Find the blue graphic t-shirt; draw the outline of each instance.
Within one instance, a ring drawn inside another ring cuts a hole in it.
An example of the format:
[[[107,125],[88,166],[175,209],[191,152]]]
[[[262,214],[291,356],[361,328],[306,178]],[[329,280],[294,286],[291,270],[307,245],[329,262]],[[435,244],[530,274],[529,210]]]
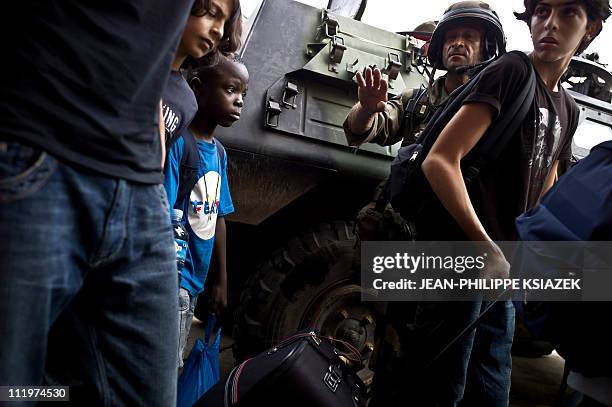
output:
[[[208,271],[213,250],[216,222],[219,216],[223,217],[233,212],[234,210],[227,179],[227,155],[224,155],[223,162],[217,152],[217,144],[198,141],[197,145],[199,150],[199,165],[198,180],[190,194],[184,217],[189,235],[189,249],[185,267],[182,271],[181,287],[189,291],[191,295],[195,296],[202,292]],[[165,179],[164,184],[168,198],[170,208],[173,208],[177,197],[179,182],[179,169],[184,147],[184,142],[181,136],[169,151],[165,166]]]

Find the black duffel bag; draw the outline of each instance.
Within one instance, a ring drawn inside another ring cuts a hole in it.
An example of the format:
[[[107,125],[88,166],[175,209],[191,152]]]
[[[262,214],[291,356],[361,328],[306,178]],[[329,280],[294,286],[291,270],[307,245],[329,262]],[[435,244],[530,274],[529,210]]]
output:
[[[194,406],[209,407],[289,406],[294,407],[365,407],[365,386],[350,366],[350,361],[361,363],[361,357],[358,351],[350,345],[342,343],[350,352],[341,352],[329,342],[338,340],[320,336],[312,331],[298,333],[284,340],[269,350],[243,362],[234,368],[227,377],[221,380],[206,393],[202,397]]]

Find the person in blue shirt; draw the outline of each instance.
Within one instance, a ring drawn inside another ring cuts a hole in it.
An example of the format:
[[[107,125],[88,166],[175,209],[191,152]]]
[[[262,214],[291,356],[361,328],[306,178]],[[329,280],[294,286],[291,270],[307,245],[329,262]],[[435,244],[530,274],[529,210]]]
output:
[[[181,159],[185,148],[185,137],[196,137],[199,156],[198,181],[186,197],[184,205],[184,218],[189,235],[189,248],[186,265],[182,272],[179,294],[179,367],[182,366],[183,352],[193,316],[197,295],[203,291],[213,251],[216,253],[219,275],[211,293],[214,312],[218,314],[227,307],[226,239],[226,229],[224,217],[234,211],[227,179],[227,155],[216,150],[224,148],[212,137],[217,126],[229,127],[240,118],[243,105],[243,99],[247,91],[249,76],[246,67],[238,60],[233,57],[220,56],[218,63],[212,66],[203,66],[195,69],[190,74],[189,82],[196,96],[198,110],[191,124],[169,151],[165,171],[165,187],[171,209],[175,206],[179,187]]]

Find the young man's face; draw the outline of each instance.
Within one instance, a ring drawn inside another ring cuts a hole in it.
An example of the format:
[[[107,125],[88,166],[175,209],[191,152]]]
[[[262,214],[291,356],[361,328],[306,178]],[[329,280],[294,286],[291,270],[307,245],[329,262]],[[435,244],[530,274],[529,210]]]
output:
[[[445,33],[442,54],[443,63],[445,67],[449,72],[453,72],[458,68],[463,66],[476,64],[482,61],[483,32],[475,26],[470,24],[458,26],[449,30]]]
[[[240,119],[243,103],[243,98],[247,95],[249,76],[246,68],[243,64],[227,61],[217,68],[221,73],[217,72],[205,87],[207,88],[203,96],[203,103],[199,105],[199,110],[202,110],[207,115],[217,124],[224,127],[229,127],[236,121]]]
[[[554,62],[559,60],[571,58],[582,41],[592,34],[592,24],[588,24],[587,11],[585,6],[580,1],[570,0],[543,0],[537,4],[532,15],[530,27],[535,56],[545,62]]]
[[[211,9],[206,12],[203,16],[198,16],[190,15],[187,22],[181,41],[181,46],[185,52],[195,58],[200,58],[215,50],[224,34],[224,26],[230,16],[232,0],[211,0]]]

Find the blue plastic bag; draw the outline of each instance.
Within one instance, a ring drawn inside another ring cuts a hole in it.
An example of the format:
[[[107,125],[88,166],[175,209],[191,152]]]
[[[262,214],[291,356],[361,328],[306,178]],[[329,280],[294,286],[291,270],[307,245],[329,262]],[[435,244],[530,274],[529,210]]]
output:
[[[219,362],[219,353],[221,333],[221,328],[218,329],[214,341],[210,342],[216,319],[214,316],[210,316],[206,322],[205,331],[205,342],[197,339],[191,352],[186,362],[182,373],[178,381],[177,398],[177,407],[192,407],[195,402],[210,388],[217,383],[220,377]]]

